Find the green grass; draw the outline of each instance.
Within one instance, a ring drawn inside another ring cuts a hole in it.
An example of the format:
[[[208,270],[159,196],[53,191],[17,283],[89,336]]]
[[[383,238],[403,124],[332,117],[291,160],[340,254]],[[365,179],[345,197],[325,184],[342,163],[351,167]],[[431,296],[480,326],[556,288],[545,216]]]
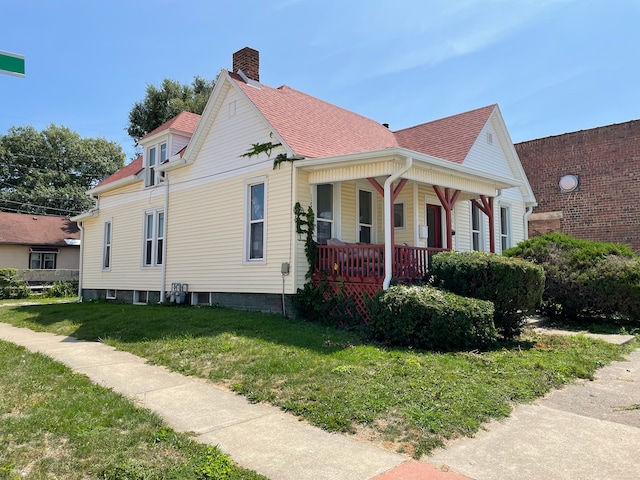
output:
[[[89,340],[99,340],[185,374],[199,376],[228,387],[254,401],[274,404],[327,430],[351,433],[418,458],[453,437],[475,434],[483,422],[508,415],[514,403],[529,402],[555,388],[579,378],[591,379],[595,370],[634,348],[615,346],[581,336],[570,337],[525,335],[518,343],[507,344],[488,352],[436,353],[384,348],[364,343],[354,334],[320,325],[273,315],[208,308],[188,308],[84,303],[80,304],[5,307],[0,310],[0,321]]]
[[[97,479],[194,479],[201,478],[258,479],[263,477],[235,466],[231,460],[213,447],[199,444],[184,435],[171,431],[155,414],[140,408],[112,391],[93,384],[84,376],[72,373],[68,368],[40,354],[32,353],[10,343],[0,341],[0,457],[0,479],[32,478]]]

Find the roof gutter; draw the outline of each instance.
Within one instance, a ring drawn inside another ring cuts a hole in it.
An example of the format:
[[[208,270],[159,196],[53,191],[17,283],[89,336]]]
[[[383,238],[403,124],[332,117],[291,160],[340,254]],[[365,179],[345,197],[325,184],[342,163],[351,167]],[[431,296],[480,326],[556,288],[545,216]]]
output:
[[[391,212],[393,207],[391,187],[394,181],[410,170],[413,164],[413,157],[406,157],[404,166],[395,172],[384,181],[384,219],[387,224],[384,229],[385,233],[385,253],[384,257],[385,265],[385,275],[383,283],[383,289],[388,290],[392,277],[392,267],[393,251],[392,236],[393,228]]]
[[[106,184],[101,186],[97,186],[87,192],[89,195],[93,196],[98,195],[104,192],[125,186],[131,184],[138,182],[141,179],[135,174]]]

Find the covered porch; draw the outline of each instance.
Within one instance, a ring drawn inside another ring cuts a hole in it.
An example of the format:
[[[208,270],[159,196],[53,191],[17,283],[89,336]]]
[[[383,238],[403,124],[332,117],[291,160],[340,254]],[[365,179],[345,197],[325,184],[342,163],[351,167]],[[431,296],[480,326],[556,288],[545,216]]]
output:
[[[312,206],[316,216],[317,255],[312,276],[312,282],[327,281],[343,294],[358,298],[365,293],[371,297],[394,281],[401,283],[419,282],[428,278],[431,257],[438,252],[450,250],[470,250],[472,234],[471,204],[485,216],[480,221],[486,225],[487,241],[484,250],[495,252],[496,236],[494,201],[501,189],[519,186],[517,181],[470,169],[461,165],[402,149],[393,149],[332,159],[307,159],[296,162],[301,178],[305,176],[312,193]],[[454,208],[465,203],[455,219]]]

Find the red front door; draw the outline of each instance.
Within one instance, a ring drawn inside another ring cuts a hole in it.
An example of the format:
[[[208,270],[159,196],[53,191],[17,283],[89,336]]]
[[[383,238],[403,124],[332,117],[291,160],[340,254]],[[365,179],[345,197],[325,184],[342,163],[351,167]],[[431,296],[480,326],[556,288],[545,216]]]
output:
[[[426,213],[428,232],[428,241],[427,246],[430,248],[442,248],[441,219],[441,205],[426,204]]]

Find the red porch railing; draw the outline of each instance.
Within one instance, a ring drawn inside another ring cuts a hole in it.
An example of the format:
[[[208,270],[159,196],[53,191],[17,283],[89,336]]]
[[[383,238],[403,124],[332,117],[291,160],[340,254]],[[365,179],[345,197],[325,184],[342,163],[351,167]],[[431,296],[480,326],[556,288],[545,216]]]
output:
[[[384,273],[384,244],[371,245],[317,245],[317,261],[312,281],[317,283],[322,279],[328,282],[329,290],[325,292],[325,296],[340,294],[349,297],[353,300],[356,312],[366,324],[371,319],[367,304],[383,287]],[[394,246],[392,266],[394,279],[402,283],[407,283],[425,279],[428,273],[431,255],[447,249],[403,246]]]
[[[382,284],[385,275],[384,264],[384,244],[372,244],[370,245],[317,245],[318,257],[314,274],[314,278],[318,279],[323,276],[330,278],[340,278],[345,282]],[[432,254],[446,250],[441,248],[430,248],[406,246],[394,246],[392,264],[392,276],[401,283],[410,282],[424,279],[428,275],[429,265],[429,260]]]

